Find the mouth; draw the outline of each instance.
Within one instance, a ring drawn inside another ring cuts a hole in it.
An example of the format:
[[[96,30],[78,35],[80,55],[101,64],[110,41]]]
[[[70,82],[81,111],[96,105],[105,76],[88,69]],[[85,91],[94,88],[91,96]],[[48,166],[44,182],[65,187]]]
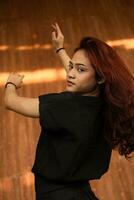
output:
[[[72,82],[67,80],[67,84],[70,85],[76,85]]]

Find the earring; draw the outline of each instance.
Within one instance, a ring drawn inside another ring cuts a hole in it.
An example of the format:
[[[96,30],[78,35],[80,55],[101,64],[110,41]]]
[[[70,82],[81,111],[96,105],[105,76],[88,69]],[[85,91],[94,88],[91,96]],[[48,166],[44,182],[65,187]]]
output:
[[[101,84],[105,82],[104,80],[100,79],[98,80],[98,84]]]
[[[100,84],[106,81],[102,78],[103,77],[97,76],[97,80],[98,84]]]
[[[100,83],[101,79],[102,78],[97,78],[98,85]]]

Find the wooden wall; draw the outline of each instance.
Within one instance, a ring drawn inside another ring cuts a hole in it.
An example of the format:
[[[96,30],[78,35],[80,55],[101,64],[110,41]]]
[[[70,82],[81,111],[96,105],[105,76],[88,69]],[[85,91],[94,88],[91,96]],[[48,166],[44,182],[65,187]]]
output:
[[[134,17],[134,0],[76,0],[71,1],[65,0],[31,0],[27,1],[23,0],[1,0],[0,3],[0,98],[0,162],[0,200],[35,200],[34,179],[33,175],[30,171],[34,160],[36,147],[40,132],[39,120],[26,117],[5,109],[3,101],[4,89],[4,84],[10,72],[14,71],[25,75],[24,82],[24,86],[18,90],[18,95],[29,97],[36,97],[44,93],[64,91],[65,87],[65,73],[57,56],[52,48],[51,41],[51,23],[57,21],[61,27],[65,37],[65,46],[70,56],[75,48],[83,36],[91,35],[99,38],[107,42],[114,46],[125,62],[132,73],[134,73],[134,25],[133,21]],[[93,190],[101,200],[134,200],[134,159],[128,161],[123,157],[119,156],[117,152],[113,151],[111,162],[109,170],[100,180],[91,182]]]

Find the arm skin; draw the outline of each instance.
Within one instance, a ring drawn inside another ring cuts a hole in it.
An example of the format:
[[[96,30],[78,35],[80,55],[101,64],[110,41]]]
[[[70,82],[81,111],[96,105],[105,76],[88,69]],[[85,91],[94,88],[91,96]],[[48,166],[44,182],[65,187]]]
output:
[[[57,53],[62,63],[62,64],[66,71],[67,73],[68,69],[69,61],[71,60],[67,53],[66,53],[65,49],[60,50],[58,53]]]
[[[60,48],[64,47],[64,36],[62,32],[58,23],[56,21],[55,23],[51,25],[53,29],[52,34],[52,43],[55,50],[55,51]],[[70,59],[65,50],[66,49],[63,49],[57,52],[57,54],[58,54],[63,66],[64,66],[64,67],[67,73],[69,61]]]
[[[18,96],[14,85],[10,84],[8,84],[6,89],[5,90],[4,101],[6,110],[7,109],[23,115],[29,117],[34,118],[38,118],[39,116],[39,99],[37,98],[32,98],[22,97]]]

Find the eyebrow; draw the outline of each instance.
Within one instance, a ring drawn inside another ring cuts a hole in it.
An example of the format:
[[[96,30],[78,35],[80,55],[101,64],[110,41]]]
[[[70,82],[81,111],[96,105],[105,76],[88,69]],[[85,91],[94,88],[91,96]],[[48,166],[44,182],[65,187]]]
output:
[[[82,63],[75,63],[75,65],[81,65],[86,66]],[[71,64],[73,64],[73,62],[71,61],[68,62]]]

